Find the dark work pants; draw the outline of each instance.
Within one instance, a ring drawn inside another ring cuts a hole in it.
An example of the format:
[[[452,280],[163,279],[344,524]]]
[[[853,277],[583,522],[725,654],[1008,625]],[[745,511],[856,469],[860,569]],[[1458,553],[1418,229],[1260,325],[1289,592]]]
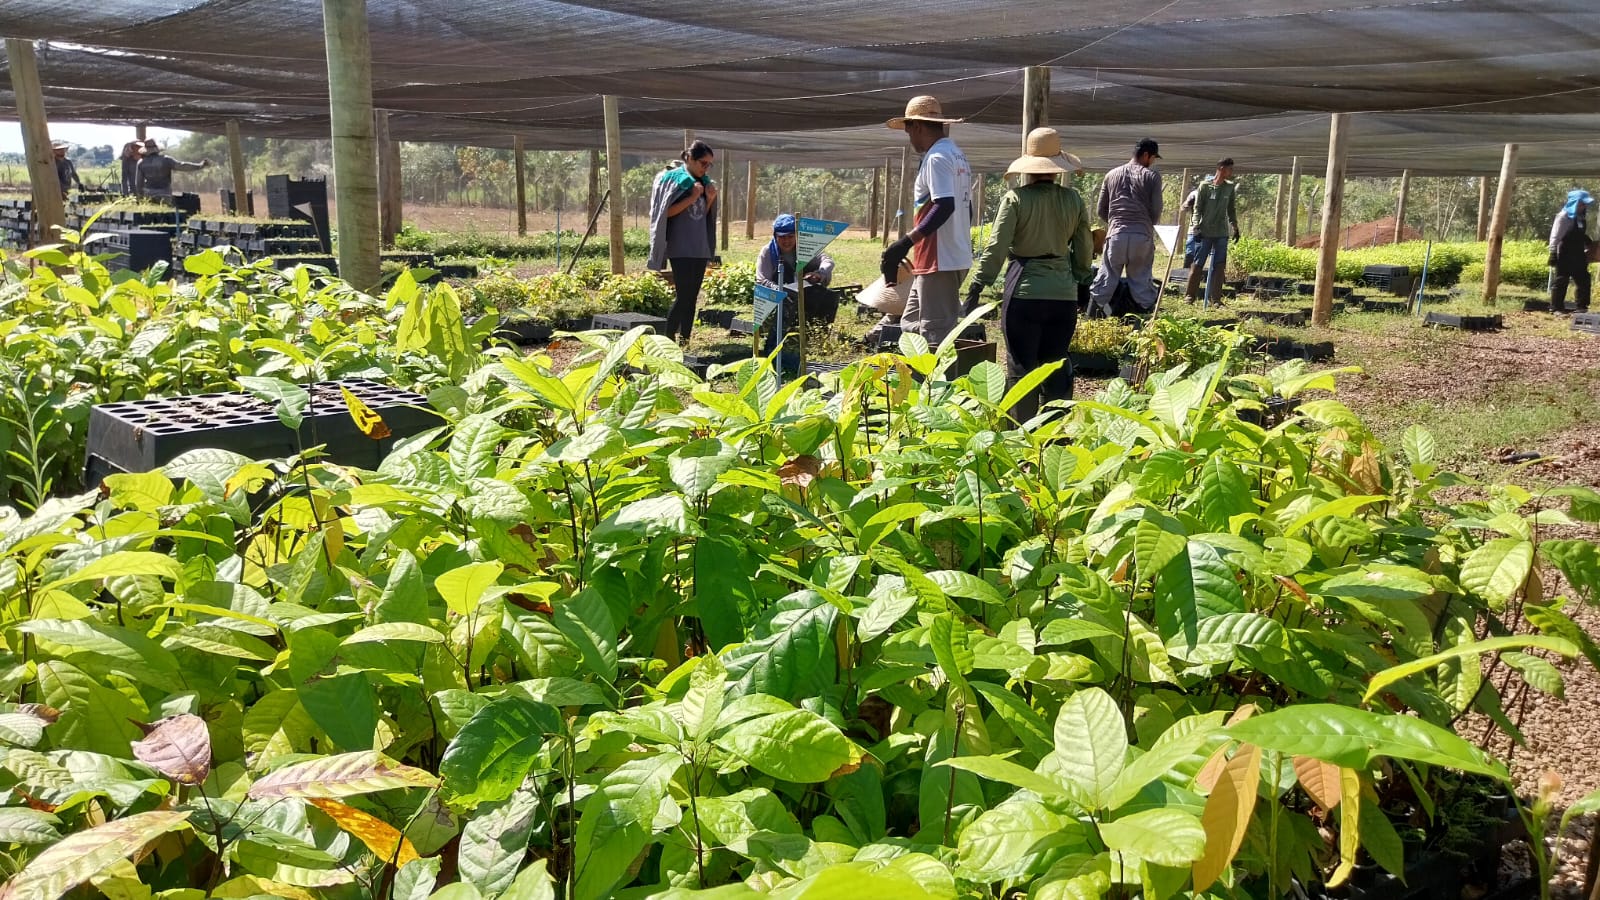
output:
[[[1552,284],[1551,309],[1557,311],[1564,310],[1569,281],[1575,285],[1575,304],[1578,311],[1588,311],[1591,299],[1591,275],[1587,266],[1581,269],[1567,269],[1557,266]]]
[[[669,258],[668,263],[673,276],[675,299],[667,315],[666,334],[685,341],[689,339],[696,316],[696,306],[709,260],[702,258]]]
[[[1042,405],[1051,401],[1071,399],[1073,390],[1073,376],[1069,355],[1069,347],[1076,328],[1077,304],[1071,300],[1010,298],[1005,304],[1002,316],[1005,341],[1008,390],[1030,372],[1045,364],[1059,360],[1066,362],[1037,388],[1018,401],[1010,415],[1019,422],[1025,422],[1035,416]]]

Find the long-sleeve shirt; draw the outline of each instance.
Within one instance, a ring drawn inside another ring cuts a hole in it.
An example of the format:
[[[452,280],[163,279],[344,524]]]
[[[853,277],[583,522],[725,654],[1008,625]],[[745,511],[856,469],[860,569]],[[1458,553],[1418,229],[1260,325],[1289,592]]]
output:
[[[1151,168],[1130,162],[1109,171],[1102,184],[1097,205],[1097,212],[1100,218],[1108,223],[1108,236],[1119,233],[1138,233],[1153,236],[1155,223],[1160,220],[1162,209],[1161,176]]]
[[[204,164],[179,161],[159,152],[145,156],[138,164],[135,176],[135,186],[137,193],[146,196],[171,196],[172,172],[177,171],[190,171],[202,169]]]
[[[776,289],[783,289],[786,285],[794,282],[793,272],[797,261],[795,255],[783,256],[772,241],[758,254],[757,265],[757,281],[765,286]],[[829,285],[835,268],[834,260],[827,253],[819,253],[804,269],[805,274],[817,273],[819,277],[819,285],[825,287]]]
[[[82,183],[74,164],[71,160],[64,157],[55,157],[54,162],[62,194],[67,195],[72,183],[76,181],[81,188]]]
[[[1199,186],[1195,191],[1194,214],[1192,226],[1195,233],[1204,238],[1226,238],[1238,230],[1236,211],[1236,183],[1231,181],[1218,182],[1208,181]]]
[[[670,207],[687,197],[697,181],[707,190],[714,184],[709,177],[697,178],[681,166],[675,165],[660,173],[654,181],[651,194],[650,223],[651,237],[646,269],[657,271],[666,270],[669,258],[709,259],[715,256],[717,207],[704,193],[676,216],[669,215]]]
[[[1007,192],[1001,199],[991,238],[975,264],[974,282],[987,286],[995,282],[1007,260],[1013,257],[1026,260],[1013,296],[1020,299],[1049,299],[1077,301],[1079,283],[1089,281],[1093,242],[1087,208],[1077,190],[1048,182],[1035,182]]]
[[[1564,210],[1557,213],[1553,223],[1549,243],[1550,256],[1555,259],[1559,272],[1567,274],[1577,274],[1588,267],[1588,251],[1590,243],[1585,227],[1585,216],[1569,217]]]

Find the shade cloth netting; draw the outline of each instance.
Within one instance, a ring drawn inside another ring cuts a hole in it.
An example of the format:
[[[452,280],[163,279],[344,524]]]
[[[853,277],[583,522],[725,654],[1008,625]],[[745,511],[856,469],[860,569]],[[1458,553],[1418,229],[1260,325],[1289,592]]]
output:
[[[1317,160],[1326,152],[1327,111],[1357,111],[1350,172],[1484,173],[1497,167],[1503,142],[1523,144],[1520,172],[1573,173],[1600,170],[1600,10],[1592,0],[1269,0],[1173,0],[1164,4],[1109,4],[1099,0],[879,0],[814,0],[809,2],[669,0],[569,3],[539,0],[368,0],[375,104],[393,114],[391,128],[400,139],[507,145],[515,133],[536,149],[588,148],[601,144],[600,93],[619,95],[628,151],[671,151],[689,127],[716,144],[774,161],[840,166],[867,164],[898,153],[904,139],[880,126],[915,93],[935,93],[951,113],[974,121],[956,134],[978,168],[997,168],[1019,148],[1022,66],[1049,65],[1052,70],[1051,116],[1075,150],[1099,167],[1119,161],[1146,131],[1162,140],[1166,165],[1205,165],[1226,151],[1260,172],[1285,170],[1292,155]],[[48,112],[58,120],[136,121],[214,132],[234,118],[248,135],[326,136],[326,67],[321,0],[3,0],[0,35],[46,40],[38,50]],[[0,111],[14,107],[7,76],[0,72]]]

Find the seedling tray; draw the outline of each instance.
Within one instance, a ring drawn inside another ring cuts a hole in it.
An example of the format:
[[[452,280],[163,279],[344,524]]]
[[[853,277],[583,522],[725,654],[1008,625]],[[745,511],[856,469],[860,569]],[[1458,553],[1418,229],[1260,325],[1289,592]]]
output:
[[[1504,318],[1500,315],[1462,315],[1438,312],[1428,312],[1424,320],[1424,324],[1439,327],[1454,328],[1467,331],[1490,331],[1502,328]]]
[[[735,318],[730,321],[728,328],[729,332],[736,336],[750,336],[754,334],[755,329],[754,324],[752,319],[745,319]]]
[[[551,339],[554,329],[548,324],[529,319],[514,319],[498,322],[494,332],[494,337],[518,345],[527,345],[545,343]]]
[[[1408,301],[1400,300],[1384,300],[1365,299],[1357,301],[1353,301],[1350,305],[1367,312],[1374,312],[1400,314],[1405,314],[1411,312],[1411,305]]]
[[[1241,318],[1259,320],[1267,323],[1284,327],[1304,327],[1309,319],[1309,311],[1295,310],[1281,312],[1266,310],[1243,310],[1238,314]]]
[[[1070,352],[1069,357],[1074,374],[1089,377],[1103,377],[1108,378],[1116,375],[1122,362],[1120,357],[1109,354],[1101,354]]]
[[[1278,359],[1302,359],[1313,362],[1331,359],[1334,354],[1334,345],[1331,341],[1323,342],[1303,342],[1290,339],[1270,339],[1259,342],[1256,350]]]
[[[648,327],[658,334],[666,332],[666,318],[635,312],[620,312],[594,315],[592,327],[597,330],[613,330],[626,331],[642,326]]]
[[[1523,311],[1530,312],[1549,312],[1551,307],[1549,300],[1525,300],[1522,305]]]
[[[1579,331],[1600,334],[1600,313],[1588,312],[1581,312],[1572,314],[1570,329]]]
[[[309,385],[311,401],[297,434],[280,422],[274,407],[245,392],[213,393],[104,404],[91,408],[88,431],[86,470],[92,479],[97,473],[150,471],[193,449],[212,448],[232,451],[254,459],[291,456],[301,449],[324,444],[329,459],[341,465],[375,469],[396,441],[442,424],[423,396],[369,380],[355,379]],[[358,428],[344,401],[340,386],[346,388],[382,418],[391,434],[381,439],[370,438]]]
[[[697,311],[697,321],[701,324],[712,327],[729,328],[733,320],[737,314],[736,310],[708,308]]]

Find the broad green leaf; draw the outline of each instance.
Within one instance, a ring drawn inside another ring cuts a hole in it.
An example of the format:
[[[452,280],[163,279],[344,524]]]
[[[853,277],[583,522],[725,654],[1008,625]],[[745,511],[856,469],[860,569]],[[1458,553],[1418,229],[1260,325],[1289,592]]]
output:
[[[988,882],[1022,878],[1041,857],[1053,850],[1083,845],[1087,838],[1085,826],[1074,817],[1053,812],[1037,801],[1017,798],[1006,802],[981,814],[962,831],[957,842],[958,851],[957,871],[962,877],[973,881]]]
[[[1251,489],[1239,464],[1226,454],[1218,453],[1210,456],[1200,468],[1200,508],[1206,526],[1213,531],[1226,532],[1233,517],[1254,511]]]
[[[486,414],[467,415],[457,426],[449,444],[449,457],[451,468],[457,479],[464,481],[474,478],[492,476],[497,466],[497,449],[507,433],[503,427]]]
[[[380,623],[360,629],[342,641],[345,645],[374,642],[399,641],[409,641],[427,643],[442,643],[447,640],[446,636],[435,629],[427,626],[409,622],[396,621]]]
[[[901,503],[886,508],[872,515],[860,530],[860,550],[864,553],[870,550],[890,532],[896,529],[900,522],[918,517],[927,511],[927,507],[920,503]]]
[[[585,665],[589,670],[608,682],[616,680],[618,667],[617,649],[618,629],[613,620],[609,607],[598,591],[587,589],[554,603],[553,623],[579,651]]]
[[[1496,538],[1473,550],[1461,567],[1460,580],[1462,587],[1482,597],[1497,607],[1506,603],[1520,590],[1530,572],[1534,556],[1534,548],[1531,542],[1515,538]]]
[[[936,764],[970,772],[984,778],[1031,791],[1045,799],[1075,796],[1077,790],[1050,776],[1038,773],[999,757],[990,756],[949,757]]]
[[[1205,835],[1205,852],[1193,865],[1194,888],[1198,891],[1206,890],[1228,869],[1244,840],[1256,804],[1262,754],[1261,748],[1251,744],[1241,744],[1225,765],[1207,800],[1201,820]]]
[[[837,608],[818,598],[817,604],[810,609],[786,611],[773,619],[771,635],[748,642],[720,655],[729,674],[731,691],[737,695],[763,693],[790,700],[813,695],[823,683],[832,683],[835,654],[834,634],[838,613]]]
[[[43,586],[42,590],[49,590],[87,581],[131,575],[149,575],[175,581],[182,573],[182,567],[179,561],[165,554],[145,551],[118,551],[92,561],[75,571]]]
[[[1231,726],[1224,732],[1235,739],[1260,745],[1263,749],[1324,760],[1345,768],[1366,770],[1375,757],[1389,757],[1443,766],[1505,780],[1509,777],[1505,767],[1471,744],[1443,728],[1407,715],[1383,715],[1359,709],[1329,704],[1301,704],[1254,716]]]
[[[718,478],[738,462],[736,447],[715,438],[705,438],[689,442],[668,456],[668,470],[673,482],[686,497],[697,501],[705,496],[716,483]]]
[[[974,600],[993,605],[1005,605],[1006,598],[997,587],[985,580],[969,573],[949,570],[927,572],[927,577],[938,586],[949,597]]]
[[[526,777],[548,736],[563,733],[560,713],[554,708],[521,696],[509,695],[477,711],[451,742],[438,766],[444,784],[460,803],[467,806],[508,799]]]
[[[990,702],[997,716],[1005,722],[1026,750],[1035,758],[1041,758],[1053,750],[1051,727],[1040,714],[1029,706],[1025,700],[1003,687],[988,682],[974,681],[969,685]]]
[[[473,817],[462,829],[457,859],[461,876],[490,896],[511,888],[527,854],[529,840],[539,809],[539,798],[531,790],[517,790],[509,798],[480,806]]]
[[[801,783],[824,782],[841,768],[859,762],[861,754],[834,724],[808,710],[797,709],[748,720],[735,726],[715,739],[717,745],[743,759],[755,769],[780,780]]]
[[[1188,538],[1180,522],[1173,517],[1153,508],[1147,508],[1143,512],[1134,534],[1134,554],[1141,579],[1153,577],[1184,551]]]
[[[107,687],[69,663],[58,661],[47,661],[38,664],[37,680],[43,702],[61,712],[59,719],[49,728],[52,744],[57,747],[89,750],[115,757],[126,756],[130,742],[143,736],[134,722],[147,720],[148,712],[120,691]]]
[[[7,900],[31,900],[35,898],[58,898],[120,860],[137,853],[157,837],[185,826],[190,813],[186,811],[152,811],[139,813],[100,824],[72,834],[33,857],[23,869],[0,890],[0,898]]]
[[[650,841],[654,821],[671,779],[683,762],[676,751],[624,762],[604,775],[597,788],[585,802],[574,842],[576,875],[572,896],[577,900],[596,900],[611,896],[615,888],[625,880],[634,860]]]
[[[451,611],[459,615],[467,615],[475,610],[489,588],[495,585],[504,571],[504,566],[499,561],[471,563],[445,572],[435,579],[435,586]]]
[[[998,404],[998,409],[1008,414],[1019,401],[1040,385],[1064,365],[1065,361],[1053,361],[1032,369],[1006,392]]]
[[[718,650],[746,639],[744,609],[756,609],[756,598],[751,576],[754,569],[749,563],[752,555],[740,542],[713,534],[697,540],[695,548],[694,563],[695,602],[700,623],[712,648]]]
[[[1106,809],[1118,809],[1132,800],[1149,784],[1173,771],[1178,765],[1192,756],[1218,732],[1222,721],[1222,713],[1218,711],[1181,720],[1167,729],[1146,752],[1126,765],[1114,784],[1105,804]]]
[[[1055,758],[1064,779],[1087,800],[1086,805],[1093,809],[1102,808],[1125,764],[1129,745],[1123,716],[1112,697],[1100,688],[1090,688],[1073,693],[1063,704],[1054,726]]]
[[[305,388],[287,381],[271,377],[239,376],[237,380],[242,388],[260,400],[274,407],[276,413],[285,426],[292,430],[298,430],[310,401],[310,395]]]
[[[1435,668],[1444,661],[1473,654],[1490,653],[1506,649],[1530,647],[1547,650],[1569,657],[1577,655],[1578,649],[1574,644],[1562,638],[1537,635],[1509,635],[1458,645],[1442,652],[1396,666],[1375,674],[1369,682],[1362,702],[1368,702],[1388,686],[1408,677]]]
[[[425,771],[397,763],[375,752],[365,751],[317,758],[283,767],[255,781],[249,789],[248,796],[253,799],[268,799],[282,797],[313,797],[338,798],[404,787],[434,787],[438,781]]]
[[[1419,425],[1412,425],[1407,428],[1402,436],[1401,444],[1408,461],[1414,470],[1420,467],[1430,466],[1435,462],[1437,453],[1437,442],[1431,433]]]
[[[57,829],[60,821],[56,816],[50,813],[25,807],[2,807],[0,811],[0,841],[9,844],[44,844],[58,841],[62,838]]]
[[[1195,643],[1169,642],[1168,649],[1172,656],[1194,665],[1205,665],[1232,662],[1238,647],[1279,646],[1283,640],[1283,629],[1279,622],[1256,613],[1232,613],[1200,619]]]
[[[1139,812],[1099,825],[1100,837],[1111,851],[1131,855],[1144,861],[1167,866],[1187,866],[1201,858],[1205,850],[1206,832],[1200,820],[1191,814],[1172,808],[1159,808]]]
[[[548,860],[540,859],[523,869],[516,877],[508,889],[499,896],[499,900],[556,900],[555,883],[547,870]]]

